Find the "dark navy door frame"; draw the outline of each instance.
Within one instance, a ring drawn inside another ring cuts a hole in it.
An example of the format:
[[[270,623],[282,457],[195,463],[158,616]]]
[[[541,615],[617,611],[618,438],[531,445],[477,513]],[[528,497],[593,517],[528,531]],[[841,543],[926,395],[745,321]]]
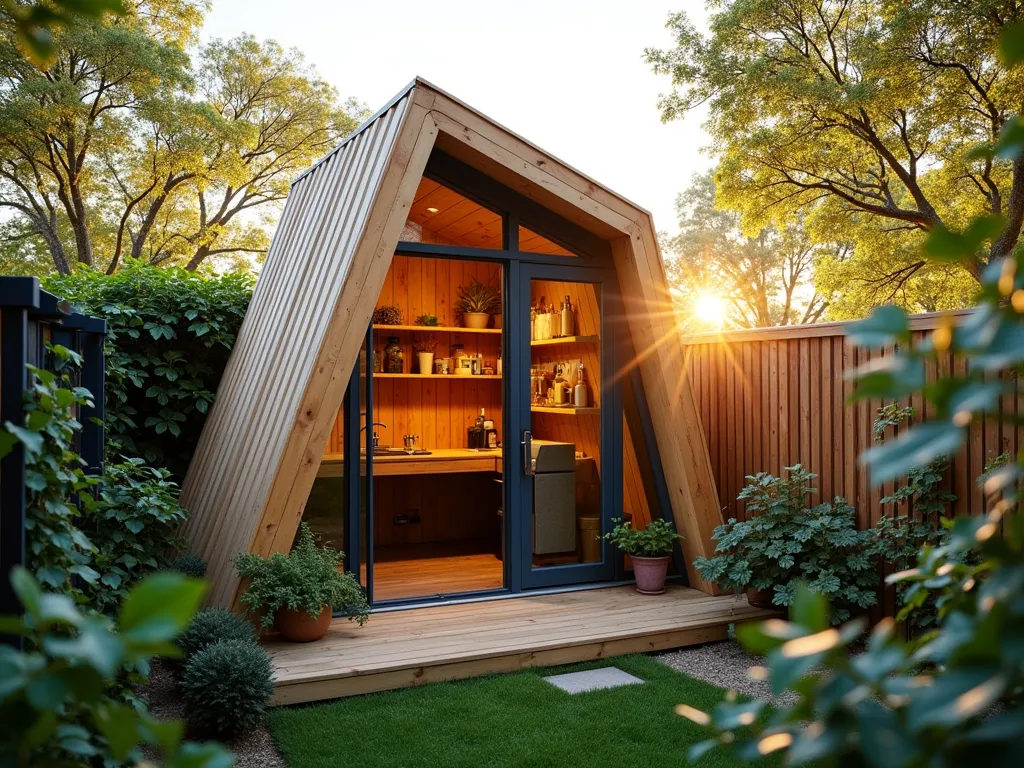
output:
[[[540,280],[599,285],[599,355],[602,371],[590,373],[601,377],[600,426],[600,513],[602,534],[610,530],[612,517],[622,514],[622,443],[621,380],[616,374],[624,360],[620,358],[620,346],[614,318],[618,317],[615,274],[610,270],[581,267],[570,264],[558,265],[521,264],[519,271],[519,295],[510,329],[514,366],[510,366],[509,375],[521,382],[527,382],[532,362],[529,324],[530,314],[531,281]],[[518,538],[514,540],[518,556],[514,558],[520,572],[520,584],[523,589],[542,588],[592,582],[609,582],[621,574],[622,556],[607,541],[601,540],[602,560],[594,563],[580,563],[532,568],[532,550],[533,478],[524,471],[525,458],[522,442],[526,430],[533,430],[529,385],[519,388],[509,410],[516,421],[513,425],[515,431],[507,435],[506,443],[513,443],[520,458],[517,475],[507,481],[519,487],[519,499],[512,516],[519,521]],[[555,418],[576,418],[567,414]]]

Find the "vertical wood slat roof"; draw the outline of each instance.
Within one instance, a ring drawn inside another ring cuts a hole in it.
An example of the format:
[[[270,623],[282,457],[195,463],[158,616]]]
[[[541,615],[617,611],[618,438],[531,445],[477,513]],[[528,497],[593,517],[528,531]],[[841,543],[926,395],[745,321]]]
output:
[[[208,577],[214,586],[211,603],[229,604],[233,588],[233,556],[249,550],[305,390],[326,331],[325,308],[334,308],[367,221],[370,209],[408,110],[412,94],[408,92],[295,182],[278,225],[258,284],[183,487],[182,505],[194,513],[185,530],[192,547],[209,563]]]

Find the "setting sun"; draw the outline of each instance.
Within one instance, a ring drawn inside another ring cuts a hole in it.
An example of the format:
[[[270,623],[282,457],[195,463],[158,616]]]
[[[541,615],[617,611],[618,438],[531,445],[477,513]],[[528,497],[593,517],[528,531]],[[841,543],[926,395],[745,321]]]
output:
[[[693,313],[694,317],[701,323],[710,326],[720,327],[724,324],[726,312],[726,303],[721,297],[713,294],[702,294],[695,301]]]

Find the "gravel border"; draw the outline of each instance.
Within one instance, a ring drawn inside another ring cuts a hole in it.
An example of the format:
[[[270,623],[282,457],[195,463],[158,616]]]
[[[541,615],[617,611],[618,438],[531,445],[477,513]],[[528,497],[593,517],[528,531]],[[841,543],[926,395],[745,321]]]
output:
[[[279,751],[273,738],[265,725],[260,725],[233,740],[222,743],[236,755],[236,768],[287,768],[287,764]],[[149,682],[142,692],[149,699],[149,712],[160,720],[185,720],[184,704],[178,691],[175,677],[169,664],[154,660]]]
[[[778,696],[772,696],[769,682],[750,679],[746,672],[750,667],[764,665],[764,658],[748,654],[737,641],[728,640],[683,648],[653,656],[656,660],[677,671],[723,688],[735,690],[742,695],[765,700],[774,705],[790,705],[799,699],[793,692],[787,691]]]

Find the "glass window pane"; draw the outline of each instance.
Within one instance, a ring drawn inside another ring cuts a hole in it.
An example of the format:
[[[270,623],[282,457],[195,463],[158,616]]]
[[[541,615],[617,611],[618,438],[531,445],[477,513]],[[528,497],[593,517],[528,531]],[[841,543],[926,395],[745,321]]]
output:
[[[558,245],[552,241],[525,227],[519,226],[519,250],[524,252],[539,253],[554,255],[569,256],[573,257],[577,255]]]
[[[602,562],[605,549],[598,539],[601,532],[601,362],[600,353],[601,303],[600,286],[590,283],[532,280],[531,285],[531,423],[536,471],[533,478],[533,568],[541,568],[578,563]]]
[[[492,249],[501,249],[503,245],[502,217],[497,213],[428,178],[423,178],[420,183],[404,229],[399,239],[408,242],[418,242]]]

